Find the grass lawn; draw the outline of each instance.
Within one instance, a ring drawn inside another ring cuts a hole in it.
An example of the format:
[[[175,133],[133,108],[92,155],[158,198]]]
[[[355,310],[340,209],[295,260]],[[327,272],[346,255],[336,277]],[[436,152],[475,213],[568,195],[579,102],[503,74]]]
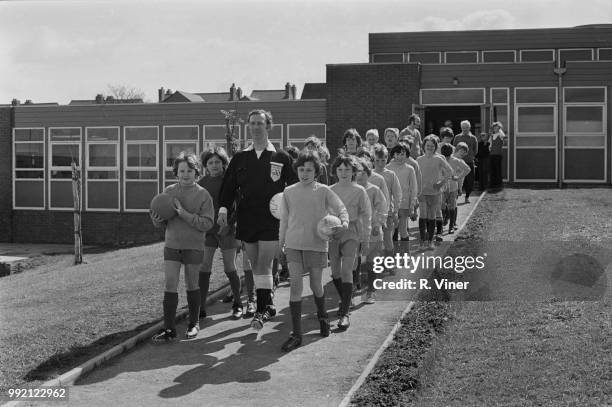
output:
[[[5,393],[8,387],[23,386],[34,386],[57,376],[143,330],[162,318],[163,274],[163,242],[151,245],[131,248],[84,256],[85,265],[72,266],[73,255],[48,256],[32,269],[0,279],[0,323],[3,328],[0,332],[0,393]],[[211,282],[211,291],[216,290],[227,282],[218,252]],[[186,306],[186,301],[182,275],[179,290],[179,308]],[[240,254],[237,264],[241,270]]]

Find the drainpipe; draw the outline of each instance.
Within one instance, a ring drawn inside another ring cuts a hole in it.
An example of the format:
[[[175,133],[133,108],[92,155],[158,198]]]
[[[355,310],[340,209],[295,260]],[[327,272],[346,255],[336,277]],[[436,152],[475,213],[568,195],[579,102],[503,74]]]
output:
[[[563,81],[562,79],[567,70],[566,68],[555,68],[554,71],[558,78],[558,102],[558,133],[559,141],[557,144],[558,170],[557,168],[558,180],[558,187],[560,190],[563,186],[563,165],[564,167],[563,155],[564,135],[562,131],[563,127],[563,100],[562,89]],[[559,133],[562,135],[559,138]]]

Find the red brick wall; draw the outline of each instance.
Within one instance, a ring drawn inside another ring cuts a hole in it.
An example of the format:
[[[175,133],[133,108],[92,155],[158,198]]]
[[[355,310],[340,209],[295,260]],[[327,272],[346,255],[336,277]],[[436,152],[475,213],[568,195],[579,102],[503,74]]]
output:
[[[11,107],[0,107],[0,242],[11,242],[12,194],[12,145],[11,122]]]
[[[153,242],[163,240],[163,231],[154,228],[147,213],[106,213],[82,212],[82,231],[83,243],[89,245],[118,245]],[[13,216],[13,241],[35,243],[39,242],[74,243],[73,224],[73,212],[16,210]]]
[[[407,124],[407,119],[412,111],[412,104],[417,104],[419,100],[420,74],[418,64],[345,64],[345,65],[327,65],[327,145],[332,156],[336,155],[337,148],[341,147],[343,133],[347,129],[352,127],[356,128],[362,137],[369,128],[378,128],[381,138],[386,127],[398,127],[401,131]]]

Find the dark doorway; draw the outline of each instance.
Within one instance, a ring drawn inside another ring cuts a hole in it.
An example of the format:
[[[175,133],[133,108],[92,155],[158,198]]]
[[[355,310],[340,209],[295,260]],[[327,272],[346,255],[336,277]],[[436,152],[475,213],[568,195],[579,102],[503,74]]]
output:
[[[439,135],[439,129],[444,126],[445,121],[451,120],[453,124],[452,127],[454,134],[461,133],[460,122],[467,119],[471,124],[471,130],[474,135],[478,136],[481,130],[481,106],[427,106],[425,109],[425,123],[422,123],[421,128],[426,135],[431,134]]]

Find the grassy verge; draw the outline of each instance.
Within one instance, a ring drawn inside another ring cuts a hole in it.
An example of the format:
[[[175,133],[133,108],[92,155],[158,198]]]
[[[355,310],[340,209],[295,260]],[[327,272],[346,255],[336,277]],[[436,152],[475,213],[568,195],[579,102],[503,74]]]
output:
[[[24,272],[0,279],[0,323],[3,328],[0,332],[0,392],[4,393],[8,387],[23,386],[34,386],[57,376],[143,330],[161,319],[161,303],[163,287],[163,243],[88,255],[84,259],[87,264],[72,266],[72,255],[43,256],[35,261],[36,266]],[[211,285],[211,291],[216,290],[227,282],[219,256],[217,255]],[[179,308],[186,305],[182,277],[179,289]]]

